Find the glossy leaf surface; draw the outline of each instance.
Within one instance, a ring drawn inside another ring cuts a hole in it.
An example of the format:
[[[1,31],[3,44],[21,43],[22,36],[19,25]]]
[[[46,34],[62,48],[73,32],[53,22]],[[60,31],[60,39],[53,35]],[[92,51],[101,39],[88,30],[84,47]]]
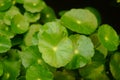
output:
[[[70,63],[66,66],[68,69],[74,69],[79,68],[85,66],[89,61],[90,63],[92,56],[93,58],[94,52],[94,48],[93,44],[90,39],[90,38],[87,37],[83,35],[74,35],[70,36],[70,38],[71,39],[73,43],[74,50],[73,54],[74,52],[74,56]]]
[[[30,22],[37,22],[40,18],[40,13],[35,13],[25,12],[24,15],[26,19]]]
[[[4,74],[2,78],[2,80],[16,80],[20,72],[20,61],[14,61],[6,60],[2,63],[4,63]]]
[[[60,67],[64,66],[71,60],[73,55],[72,52],[73,54],[73,49],[71,40],[67,37],[67,33],[65,28],[58,22],[50,22],[46,24],[42,27],[42,28],[39,33],[39,42],[38,46],[41,53],[42,53],[42,57],[46,63],[47,63],[52,66],[56,67]]]
[[[45,1],[39,0],[24,0],[24,8],[28,11],[32,13],[39,12],[47,5],[43,2]]]
[[[96,29],[98,25],[97,20],[94,14],[88,10],[82,9],[71,9],[71,10],[67,12],[61,17],[61,21],[63,24],[64,25],[69,29],[76,32],[84,34],[89,34],[93,33]]]
[[[53,75],[52,74],[48,69],[41,65],[35,64],[37,65],[32,65],[27,69],[26,76],[26,80],[53,80]]]
[[[22,15],[20,14],[18,14],[14,16],[11,23],[11,28],[14,33],[19,34],[25,33],[28,29],[29,27],[29,23],[26,18]]]
[[[0,0],[0,11],[4,11],[8,9],[12,6],[12,0]]]
[[[116,50],[119,44],[119,37],[116,32],[110,25],[105,24],[101,26],[100,27],[98,30],[98,37],[100,41],[103,45],[105,47],[110,51],[112,51]]]

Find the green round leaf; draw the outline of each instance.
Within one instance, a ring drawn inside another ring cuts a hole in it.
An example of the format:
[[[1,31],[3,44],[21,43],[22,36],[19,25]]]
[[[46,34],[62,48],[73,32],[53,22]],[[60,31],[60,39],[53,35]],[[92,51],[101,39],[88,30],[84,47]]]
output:
[[[44,66],[40,65],[36,64],[38,65],[32,65],[27,69],[26,76],[26,80],[53,80],[53,76],[51,72],[46,68]]]
[[[0,36],[0,53],[7,52],[11,47],[12,46],[11,43],[10,39],[6,37],[2,36]]]
[[[5,24],[10,25],[11,25],[11,21],[13,17],[17,14],[21,14],[20,13],[19,9],[15,6],[12,6],[5,14],[4,19],[3,19],[5,23]]]
[[[11,28],[14,33],[19,34],[25,33],[28,29],[29,27],[29,23],[23,15],[19,14],[18,14],[14,16],[11,23]]]
[[[89,61],[90,63],[92,56],[93,58],[94,52],[94,48],[93,44],[90,39],[90,38],[87,37],[83,35],[71,35],[70,38],[71,39],[73,43],[74,50],[73,54],[74,52],[74,56],[72,60],[71,59],[71,63],[70,61],[66,67],[66,68],[70,69],[74,69],[79,68],[85,66]]]
[[[72,72],[64,70],[62,71],[56,71],[54,74],[54,80],[75,80],[75,77],[73,72],[71,71]]]
[[[58,22],[48,22],[50,23],[46,23],[42,28],[39,33],[39,42],[38,46],[40,51],[42,54],[42,58],[43,58],[45,62],[54,67],[59,67],[64,66],[72,59],[73,55],[72,52],[73,54],[73,49],[71,40],[67,37],[67,33],[65,28]]]
[[[55,12],[54,11],[51,7],[47,6],[41,11],[41,22],[46,23],[47,22],[54,21],[56,18]]]
[[[43,26],[39,24],[33,24],[31,25],[29,30],[25,36],[24,41],[26,46],[37,45],[38,43],[38,39],[36,40],[34,35],[38,35],[36,34],[40,31],[38,30]],[[38,38],[38,37],[37,36],[37,38]]]
[[[12,0],[0,0],[0,11],[4,11],[8,9],[12,6]]]
[[[119,44],[119,37],[114,29],[110,26],[106,24],[105,24],[101,26],[100,26],[98,30],[98,37],[100,41],[103,45],[105,47],[110,51],[112,51],[116,50]]]
[[[26,19],[30,22],[35,22],[39,20],[40,18],[40,13],[35,13],[25,12],[24,15]]]
[[[71,9],[71,10],[65,13],[61,18],[61,20],[63,24],[64,25],[69,29],[76,32],[84,34],[89,34],[93,33],[96,29],[98,25],[97,20],[94,14],[90,11],[86,9]]]
[[[13,38],[14,37],[14,33],[11,31],[10,27],[3,23],[5,22],[1,21],[0,22],[0,34],[1,36],[5,36],[9,38]]]
[[[120,52],[116,52],[111,58],[110,63],[110,70],[113,76],[116,80],[119,80],[120,78],[119,74],[120,76]]]
[[[23,7],[28,11],[32,13],[39,12],[46,6],[45,2],[42,0],[24,0],[24,2]]]
[[[8,60],[4,60],[3,65],[4,63],[4,73],[1,80],[16,80],[19,75],[20,71],[21,64],[20,63],[22,62],[18,61],[14,61]]]
[[[33,46],[29,47],[22,51],[19,51],[19,54],[22,61],[23,66],[26,68],[27,68],[33,64],[37,63],[38,64],[43,64],[43,61],[41,57],[41,53],[39,51],[37,46]]]

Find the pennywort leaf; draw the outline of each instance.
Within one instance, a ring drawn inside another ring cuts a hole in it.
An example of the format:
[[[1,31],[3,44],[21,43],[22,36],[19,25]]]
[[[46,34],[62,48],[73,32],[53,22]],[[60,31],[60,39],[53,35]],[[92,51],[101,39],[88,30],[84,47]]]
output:
[[[14,36],[14,34],[11,30],[10,26],[6,25],[3,21],[0,21],[0,35],[2,36],[6,36],[8,38],[13,38]]]
[[[57,19],[54,11],[51,7],[47,6],[41,11],[41,20],[40,18],[41,22],[46,23],[46,22],[55,21],[53,20]]]
[[[11,21],[14,16],[18,14],[20,14],[20,13],[19,9],[15,6],[13,6],[7,11],[6,11],[5,15],[3,21],[4,19],[4,23],[8,25],[11,25]]]
[[[26,80],[53,80],[53,75],[52,74],[48,69],[41,65],[37,64],[33,65],[32,65],[27,69],[26,76]]]
[[[79,68],[85,66],[89,61],[90,63],[92,56],[93,58],[94,52],[94,48],[93,44],[90,39],[90,38],[87,37],[83,35],[71,35],[70,38],[71,39],[73,43],[74,50],[73,54],[74,52],[74,56],[70,63],[67,64],[69,65],[65,66],[69,69],[74,69]]]
[[[40,18],[40,13],[35,13],[25,12],[24,15],[26,19],[30,22],[37,22]]]
[[[32,24],[29,29],[29,30],[26,34],[24,40],[26,46],[37,45],[38,43],[38,39],[37,34],[39,31],[39,29],[43,26],[39,24]],[[37,39],[35,37],[36,35]]]
[[[73,49],[71,40],[67,37],[67,33],[65,27],[63,26],[58,22],[49,22],[45,24],[42,28],[39,33],[39,37],[38,35],[39,41],[38,46],[40,51],[42,54],[42,58],[43,58],[45,62],[54,67],[60,67],[64,66],[71,60],[73,55],[72,52],[73,54]]]
[[[18,14],[14,16],[11,22],[11,28],[14,33],[19,34],[25,33],[28,29],[29,27],[29,23],[26,18],[22,15],[20,14]]]
[[[0,36],[0,53],[2,53],[6,52],[10,49],[12,45],[11,44],[11,40],[9,38],[2,36]]]
[[[61,21],[63,24],[65,26],[69,29],[76,32],[83,34],[89,34],[93,33],[96,29],[98,25],[97,20],[95,16],[91,11],[84,9],[71,9],[71,10],[66,12],[61,18]]]
[[[22,65],[26,68],[27,68],[31,65],[36,63],[37,64],[43,64],[43,61],[41,57],[41,53],[39,51],[37,46],[33,46],[29,47],[24,50],[19,52],[20,57],[22,61]]]
[[[12,6],[12,0],[0,0],[0,11],[4,11],[8,9]]]
[[[109,51],[113,51],[116,50],[119,44],[119,37],[116,32],[110,25],[104,24],[105,25],[101,25],[98,30],[98,35],[99,39],[103,46],[107,48]]]
[[[18,61],[14,61],[8,60],[4,60],[3,65],[4,63],[4,73],[2,79],[3,80],[16,80],[19,75],[20,69],[20,63],[22,62]]]

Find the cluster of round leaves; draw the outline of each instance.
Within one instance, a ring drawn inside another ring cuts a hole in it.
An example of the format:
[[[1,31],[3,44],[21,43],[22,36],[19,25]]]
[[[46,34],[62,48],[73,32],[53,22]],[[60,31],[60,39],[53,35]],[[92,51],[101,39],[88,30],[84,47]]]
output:
[[[60,12],[60,19],[57,18],[55,14],[53,9],[46,5],[44,1],[42,0],[0,0],[0,80],[54,80],[52,79],[58,80],[62,79],[63,80],[75,80],[76,76],[77,75],[78,75],[85,79],[98,80],[98,79],[109,80],[108,76],[107,76],[104,68],[104,64],[106,56],[109,55],[108,51],[117,51],[118,49],[119,44],[120,40],[118,35],[114,29],[109,25],[107,24],[102,24],[101,26],[101,19],[100,15],[97,11],[96,9],[90,7],[74,9],[69,10]],[[117,65],[119,62],[119,52],[117,52],[111,57],[110,66],[110,70],[113,75],[113,77],[119,80],[119,73],[116,69],[120,69]],[[56,70],[62,67],[64,70],[60,71]],[[77,69],[79,74],[73,73]],[[72,75],[68,72],[73,72]],[[63,76],[60,79],[59,76]]]

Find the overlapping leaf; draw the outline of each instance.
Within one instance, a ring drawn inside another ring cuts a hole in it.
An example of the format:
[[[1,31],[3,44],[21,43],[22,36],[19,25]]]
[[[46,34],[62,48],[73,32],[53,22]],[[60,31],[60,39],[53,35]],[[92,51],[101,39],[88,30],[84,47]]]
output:
[[[32,65],[27,69],[26,76],[26,80],[53,80],[53,75],[52,74],[48,69],[41,65],[37,64],[33,65]]]
[[[36,63],[39,64],[43,64],[43,61],[41,57],[41,53],[39,51],[37,46],[32,46],[27,48],[23,51],[19,52],[20,57],[22,61],[22,65],[26,68],[27,68],[31,65]]]
[[[71,41],[72,40],[74,48],[74,53],[73,51],[74,55],[74,56],[70,63],[66,66],[68,69],[74,69],[79,68],[85,66],[89,61],[90,63],[90,61],[94,54],[94,48],[93,44],[90,39],[90,38],[87,37],[83,35],[73,35],[71,36],[70,37]]]
[[[65,28],[66,27],[64,27],[57,21],[55,22],[50,22],[45,24],[42,28],[39,33],[39,42],[38,46],[41,53],[42,53],[42,57],[46,63],[47,63],[52,66],[56,67],[60,67],[64,66],[72,59],[73,53],[73,49],[71,40],[67,37],[67,32]]]
[[[20,14],[18,14],[14,16],[11,22],[11,28],[14,33],[19,34],[25,33],[28,29],[29,27],[29,23],[26,18],[22,15]]]
[[[120,78],[119,73],[120,75],[120,52],[116,52],[111,58],[110,65],[110,70],[113,76],[116,80],[119,80]]]
[[[4,63],[3,61],[4,67],[3,65],[4,69],[4,73],[2,77],[2,80],[16,80],[20,73],[20,63],[22,62],[18,61],[14,61],[8,60],[4,60]]]
[[[0,53],[2,53],[6,52],[10,49],[12,45],[11,44],[11,40],[9,38],[2,36],[0,36]]]

